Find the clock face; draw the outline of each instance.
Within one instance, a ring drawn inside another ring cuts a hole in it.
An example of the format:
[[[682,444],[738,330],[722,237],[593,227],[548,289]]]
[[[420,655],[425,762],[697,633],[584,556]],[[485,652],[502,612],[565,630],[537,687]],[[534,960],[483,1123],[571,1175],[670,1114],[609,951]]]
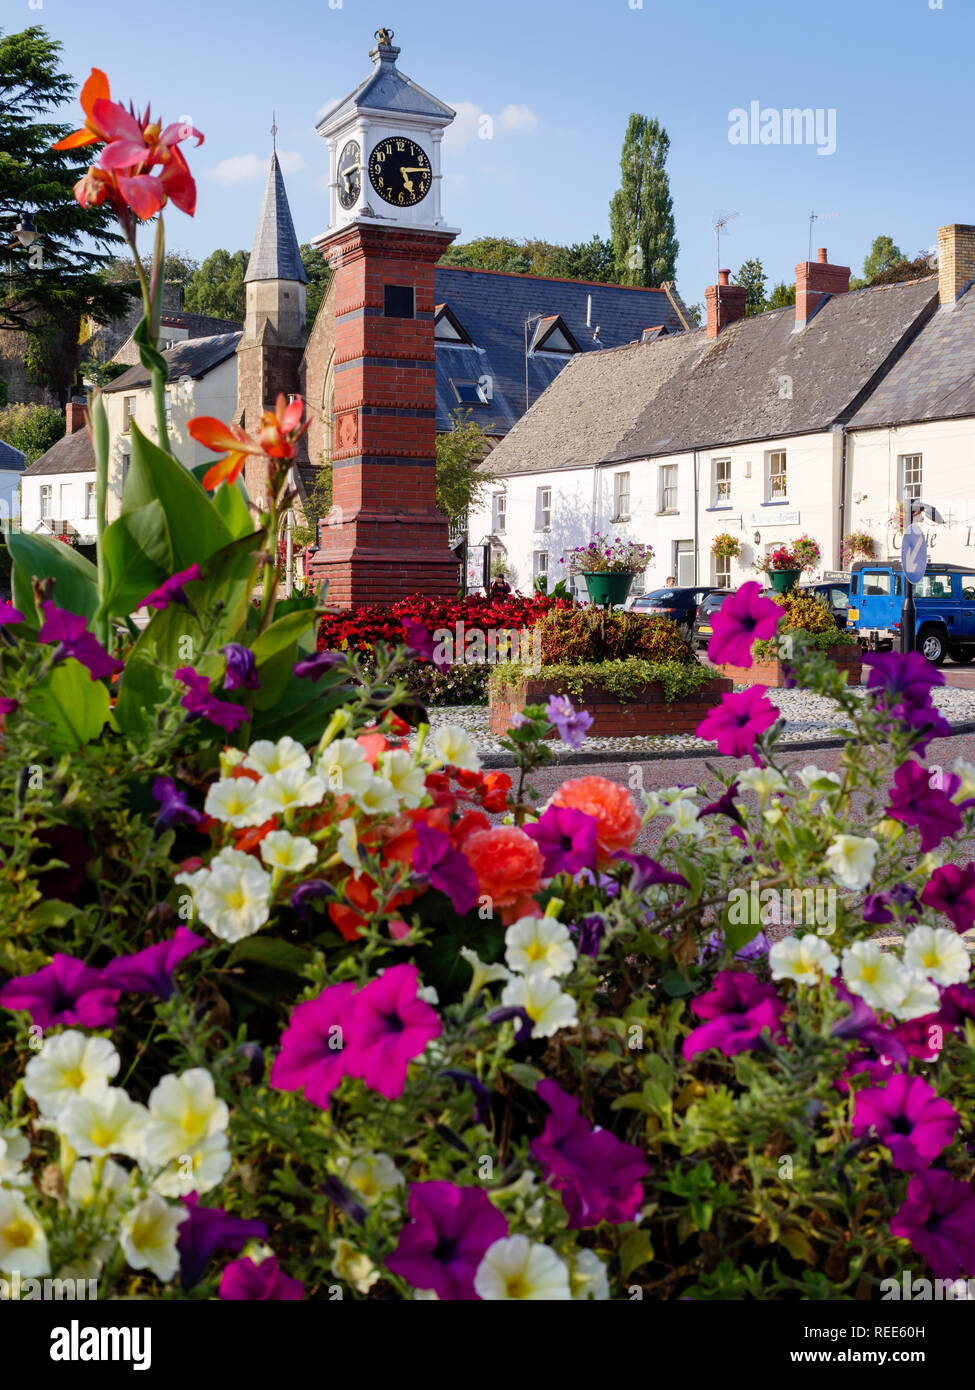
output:
[[[389,137],[375,146],[369,158],[369,175],[372,186],[383,200],[395,206],[414,206],[428,194],[432,181],[432,171],[430,161],[423,149],[410,139],[399,137]]]
[[[361,191],[361,151],[357,141],[352,140],[346,143],[339,156],[337,166],[338,198],[342,207],[348,209],[354,206],[358,199]]]

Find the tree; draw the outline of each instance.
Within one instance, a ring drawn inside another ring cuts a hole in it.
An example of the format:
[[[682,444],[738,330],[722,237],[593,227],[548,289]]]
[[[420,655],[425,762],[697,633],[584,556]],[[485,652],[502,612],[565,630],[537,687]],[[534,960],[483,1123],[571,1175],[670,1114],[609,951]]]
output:
[[[222,248],[212,253],[190,277],[184,289],[184,307],[189,311],[237,322],[243,322],[245,310],[245,294],[244,279],[249,257],[245,251],[239,250],[232,254]]]
[[[613,196],[610,206],[610,223],[618,283],[659,288],[665,281],[673,281],[679,245],[676,236],[669,182],[665,167],[670,142],[666,132],[658,121],[635,113],[630,116],[623,144],[621,158],[622,185]]]
[[[531,241],[489,236],[450,246],[441,259],[440,264],[512,273],[533,274],[547,274],[546,266],[552,254],[557,248],[551,244],[537,240]]]
[[[733,284],[746,289],[746,317],[763,313],[767,307],[765,295],[766,278],[761,261],[758,257],[745,261],[736,274],[731,277]]]
[[[437,435],[436,448],[436,500],[438,508],[452,522],[459,519],[482,499],[486,490],[495,480],[494,476],[480,466],[491,448],[488,437],[473,419],[471,410],[458,409],[452,414],[451,431]]]
[[[321,303],[327,291],[332,273],[330,266],[320,251],[308,244],[301,244],[298,250],[308,279],[306,290],[306,323],[309,329],[313,324]]]
[[[790,286],[784,282],[780,282],[773,287],[766,303],[766,308],[770,310],[794,305],[796,298],[796,287],[794,281]]]
[[[871,281],[879,275],[905,259],[900,249],[893,243],[892,238],[886,235],[880,235],[874,239],[869,253],[863,262],[863,274],[866,281]]]
[[[88,316],[102,324],[125,312],[129,298],[121,287],[107,283],[102,271],[114,248],[121,243],[109,207],[82,209],[72,191],[88,165],[87,151],[55,151],[50,147],[74,128],[49,120],[49,114],[68,103],[76,86],[59,68],[60,45],[38,26],[0,37],[0,246],[6,249],[7,264],[0,288],[0,327],[24,333],[32,377],[65,401],[77,374],[81,321]],[[40,235],[26,248],[13,234],[23,210],[32,215]]]
[[[166,251],[164,261],[164,280],[168,283],[175,283],[185,286],[199,269],[199,262],[180,251]],[[118,257],[112,259],[105,268],[105,277],[110,283],[129,284],[138,281],[134,261],[129,257]],[[149,257],[144,259],[146,273],[151,274],[152,259]]]
[[[596,234],[588,242],[554,248],[547,273],[557,278],[576,279],[612,284],[617,283],[616,262],[612,242],[603,239]]]
[[[33,463],[65,434],[65,419],[61,411],[49,406],[25,403],[7,406],[0,410],[0,439],[24,454],[29,465]]]

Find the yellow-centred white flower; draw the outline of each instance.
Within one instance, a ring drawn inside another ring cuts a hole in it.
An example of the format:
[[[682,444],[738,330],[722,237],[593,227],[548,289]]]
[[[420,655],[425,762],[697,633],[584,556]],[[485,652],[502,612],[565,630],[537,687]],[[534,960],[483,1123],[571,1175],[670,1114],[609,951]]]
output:
[[[71,1029],[46,1037],[40,1052],[26,1064],[23,1091],[34,1101],[45,1116],[54,1116],[71,1100],[79,1095],[91,1097],[103,1093],[120,1068],[120,1057],[111,1041],[103,1037],[87,1035],[77,1030]]]
[[[522,1234],[499,1239],[488,1248],[475,1273],[474,1288],[479,1297],[486,1301],[568,1301],[572,1299],[568,1268],[549,1246],[530,1241]]]
[[[177,1246],[179,1227],[190,1216],[187,1207],[170,1206],[158,1193],[151,1193],[123,1217],[119,1232],[121,1249],[129,1266],[135,1270],[149,1269],[162,1283],[168,1283],[174,1278],[179,1267],[179,1257]]]
[[[511,970],[522,973],[536,966],[552,976],[561,976],[570,972],[576,960],[576,949],[567,926],[550,916],[520,918],[508,927],[505,934],[505,959]]]

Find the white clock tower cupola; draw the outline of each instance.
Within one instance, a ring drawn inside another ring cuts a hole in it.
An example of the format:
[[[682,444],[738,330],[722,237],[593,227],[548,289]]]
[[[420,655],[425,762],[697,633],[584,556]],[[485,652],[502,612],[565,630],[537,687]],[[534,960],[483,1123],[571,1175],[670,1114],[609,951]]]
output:
[[[393,45],[393,32],[382,28],[376,32],[377,45],[371,52],[374,71],[347,97],[326,113],[315,129],[329,144],[329,222],[327,231],[313,241],[317,244],[348,223],[363,221],[407,228],[457,232],[446,225],[441,206],[441,144],[444,131],[457,113],[401,73],[395,63],[401,49]]]

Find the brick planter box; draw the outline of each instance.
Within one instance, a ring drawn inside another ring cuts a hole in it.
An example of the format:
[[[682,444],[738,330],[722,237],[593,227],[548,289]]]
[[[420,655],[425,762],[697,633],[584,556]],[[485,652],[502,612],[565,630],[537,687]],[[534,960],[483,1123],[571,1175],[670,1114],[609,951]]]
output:
[[[784,687],[787,680],[786,669],[778,659],[764,660],[756,659],[751,667],[747,668],[725,663],[717,668],[736,684],[758,684],[770,687]],[[860,685],[862,675],[861,650],[857,645],[841,644],[827,649],[825,654],[833,660],[846,677],[846,685]]]
[[[710,709],[718,704],[723,693],[731,690],[733,682],[725,677],[714,678],[694,693],[668,705],[659,684],[649,685],[637,699],[623,701],[604,689],[585,687],[580,697],[572,696],[573,704],[592,714],[594,720],[588,735],[599,737],[692,734]],[[511,716],[528,704],[546,704],[550,696],[566,694],[559,682],[539,676],[506,687],[503,696],[490,695],[490,733],[504,735],[509,727]]]

